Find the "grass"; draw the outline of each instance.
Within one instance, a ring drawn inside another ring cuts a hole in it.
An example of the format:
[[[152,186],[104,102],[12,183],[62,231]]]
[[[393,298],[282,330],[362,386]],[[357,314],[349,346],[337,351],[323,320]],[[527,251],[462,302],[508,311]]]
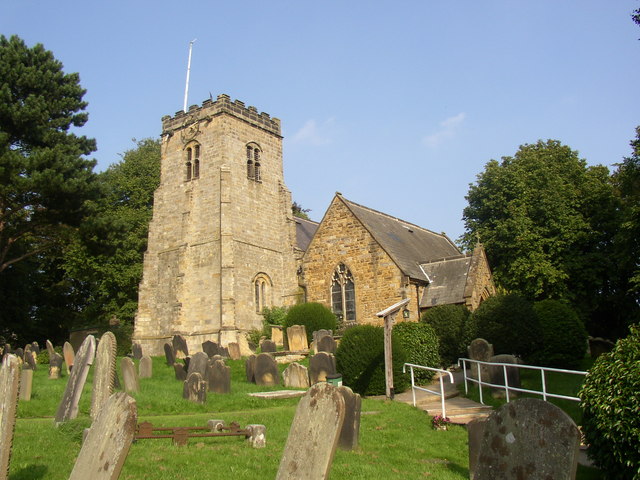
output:
[[[182,382],[175,381],[173,369],[165,365],[163,358],[153,358],[153,379],[141,379],[141,391],[133,396],[137,400],[139,422],[148,420],[157,426],[205,426],[208,419],[221,419],[228,423],[234,421],[243,426],[254,423],[266,425],[268,445],[263,449],[252,449],[242,437],[191,439],[186,447],[176,447],[168,440],[140,440],[132,445],[121,475],[122,480],[147,479],[152,480],[186,478],[231,478],[238,479],[275,478],[298,399],[268,400],[249,397],[248,392],[281,389],[282,387],[264,388],[248,383],[245,378],[243,361],[226,361],[232,370],[232,393],[225,395],[209,394],[205,405],[198,405],[182,399]],[[336,451],[330,477],[336,479],[404,478],[468,479],[467,433],[463,427],[453,426],[447,431],[435,431],[430,428],[430,419],[425,412],[404,404],[363,398],[359,448],[354,451]],[[80,417],[55,429],[52,419],[64,390],[66,379],[48,380],[45,366],[35,372],[32,398],[31,402],[19,402],[9,480],[67,479],[80,449],[83,429],[89,426],[90,376],[80,401]],[[578,477],[582,480],[596,478],[588,470],[581,470]]]

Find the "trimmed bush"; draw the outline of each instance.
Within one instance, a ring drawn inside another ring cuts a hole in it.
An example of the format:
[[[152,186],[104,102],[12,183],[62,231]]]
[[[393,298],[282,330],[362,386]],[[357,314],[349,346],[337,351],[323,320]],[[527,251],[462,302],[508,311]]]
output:
[[[382,327],[370,325],[360,325],[346,329],[336,352],[337,371],[342,374],[344,384],[350,387],[353,391],[363,395],[385,395],[384,331]],[[409,384],[406,375],[402,373],[403,365],[406,361],[406,354],[395,334],[392,339],[394,387],[396,393],[406,390]]]
[[[458,358],[467,357],[467,345],[476,337],[472,327],[474,323],[469,321],[470,313],[466,306],[462,305],[443,305],[427,309],[422,316],[420,321],[432,326],[439,340],[439,352],[443,365],[448,366],[456,363]]]
[[[393,334],[399,341],[406,353],[407,358],[406,362],[418,365],[436,368],[440,367],[439,345],[438,338],[435,331],[431,325],[425,323],[409,322],[403,322],[396,324],[393,328]],[[418,369],[414,369],[414,378],[417,383],[425,383],[430,381],[436,373],[431,371]]]
[[[274,325],[284,326],[285,324],[286,316],[288,311],[288,307],[282,306],[276,306],[272,307],[264,307],[262,311],[263,319],[263,328],[261,334],[270,339],[271,337],[271,326]],[[259,342],[259,336],[258,338],[258,344]]]
[[[505,294],[491,297],[484,301],[471,316],[477,330],[477,335],[492,343],[496,354],[512,354],[520,356],[526,360],[531,359],[540,349],[542,345],[542,333],[531,302],[516,294]]]
[[[588,454],[608,479],[640,479],[640,452],[639,448],[640,430],[640,339],[640,325],[631,326],[630,336],[619,340],[611,352],[601,355],[589,371],[579,395],[584,414],[582,424],[584,434],[589,445]]]
[[[304,325],[306,329],[307,337],[309,344],[312,340],[313,332],[322,329],[335,330],[336,326],[336,318],[329,308],[319,303],[303,303],[291,307],[287,313],[284,322],[284,327],[289,327],[293,325]]]
[[[547,299],[534,303],[533,307],[541,327],[543,344],[539,354],[535,356],[538,365],[573,369],[577,367],[585,356],[587,344],[587,333],[583,323],[576,312],[568,305],[558,300]]]

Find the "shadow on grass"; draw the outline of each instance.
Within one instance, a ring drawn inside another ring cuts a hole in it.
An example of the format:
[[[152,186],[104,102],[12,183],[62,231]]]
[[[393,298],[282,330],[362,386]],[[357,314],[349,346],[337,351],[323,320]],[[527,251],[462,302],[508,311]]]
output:
[[[11,475],[10,474],[9,480],[35,480],[45,478],[45,476],[48,471],[48,467],[44,465],[31,464],[26,467]]]

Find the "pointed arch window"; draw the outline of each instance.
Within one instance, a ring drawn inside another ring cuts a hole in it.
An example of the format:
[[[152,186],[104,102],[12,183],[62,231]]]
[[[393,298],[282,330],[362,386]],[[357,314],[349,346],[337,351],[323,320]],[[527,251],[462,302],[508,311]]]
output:
[[[190,146],[186,149],[185,172],[185,181],[190,181],[194,179],[198,179],[200,175],[200,153],[201,151],[199,143],[194,145]]]
[[[272,306],[272,284],[269,276],[263,273],[259,273],[255,278],[253,283],[254,291],[254,301],[256,313],[261,313],[264,308]]]
[[[331,284],[331,293],[332,311],[341,320],[353,323],[356,319],[355,289],[353,277],[349,269],[341,262],[334,271]]]
[[[249,143],[246,148],[247,166],[247,176],[249,179],[259,183],[261,180],[261,151],[259,147],[254,143]]]

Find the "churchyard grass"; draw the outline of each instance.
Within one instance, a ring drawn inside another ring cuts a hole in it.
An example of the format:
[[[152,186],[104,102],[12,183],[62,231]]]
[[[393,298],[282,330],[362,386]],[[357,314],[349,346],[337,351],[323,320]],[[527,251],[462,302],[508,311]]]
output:
[[[267,431],[267,444],[265,449],[252,449],[242,437],[191,438],[187,446],[177,447],[168,439],[136,441],[132,446],[120,476],[122,480],[150,479],[233,478],[237,480],[275,477],[298,401],[298,399],[267,400],[250,397],[246,394],[252,391],[278,390],[284,387],[259,387],[245,381],[244,361],[226,361],[232,369],[232,393],[224,395],[208,394],[206,404],[200,405],[182,399],[182,382],[175,381],[173,369],[165,365],[164,358],[153,358],[153,378],[140,380],[141,392],[131,395],[137,400],[139,421],[150,421],[156,426],[205,426],[208,419],[221,419],[228,423],[235,421],[243,427],[249,424],[265,424]],[[403,478],[468,479],[467,433],[463,427],[453,426],[447,431],[436,431],[430,428],[430,418],[422,411],[405,404],[374,399],[363,399],[359,448],[354,451],[336,451],[330,477],[336,479]],[[53,418],[68,376],[59,381],[47,379],[46,366],[41,366],[35,374],[32,401],[20,403],[9,480],[67,479],[80,449],[83,429],[90,424],[89,415],[91,374],[80,404],[80,417],[57,428],[53,427]],[[581,468],[578,479],[598,478]]]

